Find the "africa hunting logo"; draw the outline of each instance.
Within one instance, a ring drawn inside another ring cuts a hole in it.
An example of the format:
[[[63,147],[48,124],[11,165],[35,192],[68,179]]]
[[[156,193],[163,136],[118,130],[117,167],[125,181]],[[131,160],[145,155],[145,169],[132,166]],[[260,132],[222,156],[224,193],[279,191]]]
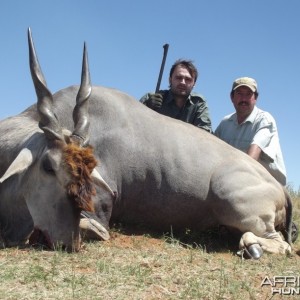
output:
[[[268,286],[272,289],[271,290],[272,295],[300,295],[300,276],[296,276],[291,275],[287,276],[276,276],[270,277],[266,276],[262,281],[261,283],[261,287]]]

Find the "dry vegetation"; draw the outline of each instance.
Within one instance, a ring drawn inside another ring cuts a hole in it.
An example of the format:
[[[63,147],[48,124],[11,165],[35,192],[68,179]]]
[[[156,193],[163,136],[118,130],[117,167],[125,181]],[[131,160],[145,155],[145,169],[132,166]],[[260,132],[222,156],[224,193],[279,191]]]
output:
[[[4,249],[0,251],[0,299],[128,299],[132,300],[139,299],[148,300],[153,299],[281,299],[279,296],[272,297],[270,287],[261,287],[261,283],[265,276],[293,275],[300,276],[300,243],[298,238],[292,257],[264,254],[260,260],[243,260],[236,255],[236,244],[232,244],[216,231],[211,231],[203,235],[197,235],[188,231],[179,239],[171,234],[160,236],[154,234],[146,235],[140,230],[116,227],[113,232],[111,240],[106,242],[85,242],[82,251],[78,253],[68,254],[59,250],[54,252],[36,249]],[[296,224],[300,225],[300,199],[299,193],[293,197]],[[297,299],[299,296],[283,296],[282,299]]]

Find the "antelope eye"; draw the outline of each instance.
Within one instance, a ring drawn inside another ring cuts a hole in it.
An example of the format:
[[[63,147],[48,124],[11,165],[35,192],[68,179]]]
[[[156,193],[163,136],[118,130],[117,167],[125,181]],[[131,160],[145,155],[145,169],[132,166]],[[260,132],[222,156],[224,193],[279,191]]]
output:
[[[46,156],[43,161],[42,166],[45,172],[46,172],[50,174],[54,175],[54,170],[52,166],[52,164],[48,156]]]

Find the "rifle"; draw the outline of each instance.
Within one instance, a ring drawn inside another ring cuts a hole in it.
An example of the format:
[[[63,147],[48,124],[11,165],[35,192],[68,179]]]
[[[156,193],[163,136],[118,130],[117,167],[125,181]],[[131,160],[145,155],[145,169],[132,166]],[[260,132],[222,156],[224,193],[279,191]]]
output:
[[[168,51],[169,45],[170,44],[166,44],[162,47],[164,48],[163,57],[161,65],[158,79],[155,91],[155,93],[158,93],[159,89],[160,91],[160,86],[161,82],[164,69],[166,59]]]

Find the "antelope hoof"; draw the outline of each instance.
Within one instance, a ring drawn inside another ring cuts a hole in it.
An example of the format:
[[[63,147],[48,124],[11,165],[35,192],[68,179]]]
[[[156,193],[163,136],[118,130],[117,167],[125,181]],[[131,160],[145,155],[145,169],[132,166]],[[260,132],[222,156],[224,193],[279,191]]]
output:
[[[254,259],[258,259],[263,255],[263,251],[260,245],[258,244],[253,244],[251,245],[245,249],[247,251],[245,251],[249,257],[250,258]]]

